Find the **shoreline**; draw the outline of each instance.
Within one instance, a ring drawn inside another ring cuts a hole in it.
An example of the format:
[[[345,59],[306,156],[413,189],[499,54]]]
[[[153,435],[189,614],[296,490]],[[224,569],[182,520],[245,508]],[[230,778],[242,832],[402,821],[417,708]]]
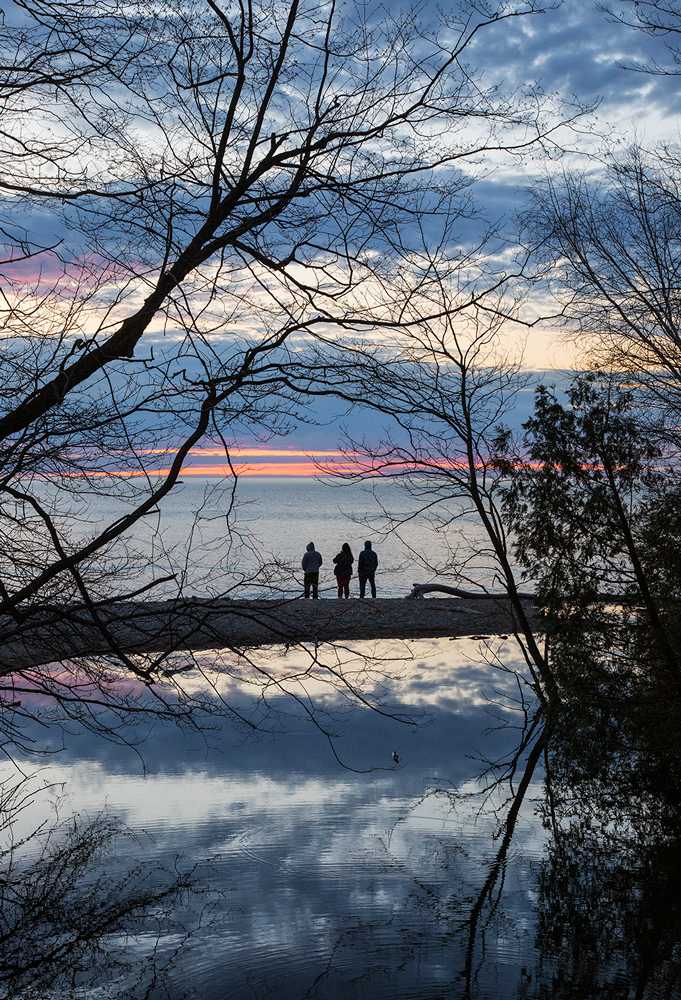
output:
[[[181,602],[130,602],[110,605],[98,612],[104,629],[98,626],[83,608],[72,611],[54,606],[37,611],[28,619],[23,636],[17,636],[15,623],[0,621],[0,663],[7,668],[43,664],[76,657],[112,654],[114,647],[127,654],[228,649],[236,650],[265,646],[382,639],[469,638],[511,634],[516,630],[508,599],[439,597],[413,600],[402,598],[365,598],[305,600],[301,598],[273,600],[192,599]],[[530,618],[536,617],[532,600],[522,601]]]

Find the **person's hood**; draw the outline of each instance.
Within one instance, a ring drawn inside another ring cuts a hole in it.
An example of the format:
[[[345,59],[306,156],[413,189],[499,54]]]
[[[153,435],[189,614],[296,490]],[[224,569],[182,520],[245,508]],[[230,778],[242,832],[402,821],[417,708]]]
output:
[[[370,550],[372,549],[372,545],[371,541],[367,540],[366,542],[365,540],[364,546],[365,550]]]
[[[314,543],[313,542],[309,542],[307,546],[307,551],[314,551],[315,549]]]

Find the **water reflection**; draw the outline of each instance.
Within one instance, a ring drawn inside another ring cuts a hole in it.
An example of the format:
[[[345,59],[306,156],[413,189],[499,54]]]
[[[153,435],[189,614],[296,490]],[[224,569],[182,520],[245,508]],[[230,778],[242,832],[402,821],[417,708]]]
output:
[[[41,781],[65,782],[69,806],[94,816],[106,801],[109,812],[134,830],[145,830],[143,858],[147,875],[121,851],[112,856],[106,838],[86,878],[75,872],[68,909],[94,885],[113,916],[98,943],[98,956],[125,955],[134,965],[150,954],[177,959],[146,995],[217,998],[456,998],[477,1000],[677,997],[680,985],[681,747],[668,692],[649,690],[633,703],[601,688],[598,697],[564,697],[561,705],[540,706],[514,674],[495,667],[495,649],[474,660],[472,647],[432,641],[418,645],[398,692],[402,706],[428,706],[429,724],[408,728],[363,709],[337,719],[338,755],[369,773],[344,770],[308,719],[290,719],[289,731],[241,742],[225,727],[211,752],[161,727],[147,747],[148,772],[86,733],[41,770]],[[189,865],[212,865],[195,871],[191,886],[166,880],[179,852]],[[220,920],[202,925],[202,893],[220,895]],[[141,902],[129,925],[116,916],[134,885]],[[150,923],[150,890],[170,892],[158,905],[168,923]],[[79,959],[79,983],[98,979]],[[514,663],[509,645],[502,649],[506,669]]]
[[[544,983],[558,984],[554,996],[570,996],[587,988],[605,997],[676,997],[681,981],[681,739],[676,722],[679,706],[674,704],[673,691],[648,689],[647,696],[628,706],[599,705],[578,720],[559,717],[552,733],[546,795],[543,805],[544,820],[553,835],[538,878],[537,978]]]
[[[202,900],[200,920],[196,887],[200,876],[196,865],[166,865],[144,859],[144,840],[104,810],[93,817],[82,814],[60,815],[60,795],[36,776],[7,779],[0,787],[0,832],[4,838],[0,853],[0,997],[82,996],[96,984],[106,984],[108,997],[147,997],[150,987],[159,998],[170,984],[169,973],[177,948],[167,948],[170,938],[187,942],[218,898]],[[187,913],[192,912],[192,931],[188,930]],[[44,807],[49,802],[52,808],[47,816]]]

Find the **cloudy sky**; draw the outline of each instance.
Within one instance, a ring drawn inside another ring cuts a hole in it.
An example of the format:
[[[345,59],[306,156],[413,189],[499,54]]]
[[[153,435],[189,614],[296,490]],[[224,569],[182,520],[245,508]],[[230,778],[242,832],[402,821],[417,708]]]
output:
[[[671,67],[673,63],[663,38],[655,38],[618,22],[593,0],[566,0],[543,13],[500,24],[498,29],[490,30],[474,46],[487,72],[517,86],[540,81],[546,93],[555,93],[569,100],[573,95],[586,104],[599,104],[592,120],[597,136],[602,135],[609,143],[630,141],[635,133],[642,140],[668,140],[676,137],[678,132],[679,82],[674,76],[654,76],[628,71],[621,66],[658,62]],[[626,1],[612,6],[614,13],[630,19],[635,15],[635,5]]]
[[[559,109],[561,100],[593,108],[571,130],[562,129],[558,135],[568,154],[551,162],[540,156],[520,164],[516,160],[500,159],[479,166],[481,176],[475,187],[475,196],[488,221],[502,221],[508,233],[513,232],[515,213],[522,209],[527,189],[539,177],[566,167],[593,172],[599,171],[601,155],[637,142],[645,146],[663,142],[680,142],[681,76],[647,74],[622,67],[656,63],[671,68],[675,65],[663,38],[652,36],[616,21],[614,17],[599,9],[595,0],[567,0],[544,13],[503,22],[486,30],[471,48],[470,61],[484,71],[484,79],[515,91],[538,83]],[[574,357],[570,348],[550,325],[544,324],[527,334],[525,357],[527,366],[537,372],[537,379],[560,384]],[[282,450],[301,448],[316,451],[332,440],[339,421],[359,436],[370,423],[365,413],[340,409],[328,401],[319,407],[320,425],[301,426],[294,436],[281,442]],[[300,474],[308,468],[304,458],[249,456],[249,470],[255,473],[280,470],[285,463]],[[518,396],[517,423],[526,418],[532,405],[531,389]],[[613,12],[631,21],[634,15],[633,3],[613,4]],[[433,15],[435,4],[422,6],[423,18]]]
[[[680,78],[674,75],[652,75],[624,69],[622,65],[659,64],[674,65],[664,37],[652,37],[617,20],[599,8],[595,0],[566,0],[545,11],[488,25],[466,52],[467,64],[479,72],[482,86],[496,84],[504,94],[522,93],[539,84],[556,121],[570,114],[570,106],[589,108],[572,127],[560,127],[553,138],[566,154],[549,158],[540,151],[523,161],[502,154],[464,164],[463,169],[479,178],[473,190],[479,208],[487,221],[497,224],[512,241],[516,212],[522,208],[528,187],[545,173],[568,167],[597,172],[603,152],[626,148],[632,141],[647,144],[678,141]],[[275,454],[248,454],[258,443],[243,439],[241,456],[254,472],[278,471],[280,457],[291,463],[290,470],[299,474],[309,466],[300,451],[333,451],[337,445],[339,420],[345,420],[353,433],[364,425],[367,415],[327,403],[312,414],[313,420],[282,440],[270,442],[266,450]],[[551,368],[566,369],[570,363],[570,351],[548,324],[540,324],[527,335],[525,362],[541,378]],[[440,9],[446,19],[454,8],[427,2],[418,6],[414,12],[426,31],[438,18]],[[31,223],[47,238],[59,238],[59,224],[42,210],[34,210]],[[207,447],[192,455],[192,466],[203,473],[224,464]],[[615,12],[628,19],[647,9],[645,3],[615,2]],[[474,236],[479,222],[461,222],[461,239]],[[525,416],[532,396],[522,395],[519,416]],[[50,267],[41,261],[44,275]]]

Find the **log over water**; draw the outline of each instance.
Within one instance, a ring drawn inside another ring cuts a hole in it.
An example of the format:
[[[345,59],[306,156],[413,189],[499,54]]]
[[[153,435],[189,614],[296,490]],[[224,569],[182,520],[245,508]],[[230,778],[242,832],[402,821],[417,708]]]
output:
[[[414,583],[411,593],[407,595],[407,599],[417,599],[423,597],[424,594],[434,592],[442,593],[454,596],[468,600],[509,600],[511,596],[507,593],[503,593],[495,594],[483,592],[473,592],[464,590],[459,588],[441,584],[420,584]],[[534,601],[534,595],[527,593],[519,593],[517,596],[524,600],[530,601]]]

